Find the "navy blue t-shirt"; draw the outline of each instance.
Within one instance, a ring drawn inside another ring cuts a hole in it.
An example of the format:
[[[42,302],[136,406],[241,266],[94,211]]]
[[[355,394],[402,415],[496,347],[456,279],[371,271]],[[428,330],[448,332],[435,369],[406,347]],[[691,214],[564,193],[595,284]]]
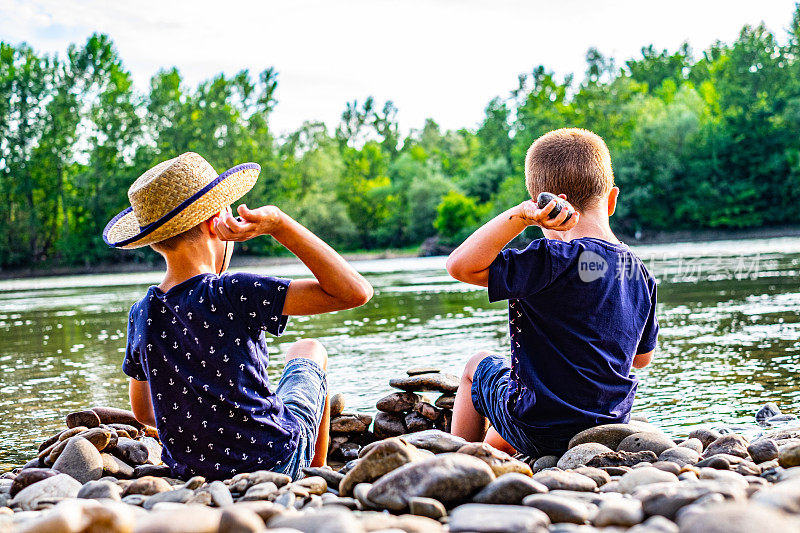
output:
[[[158,432],[163,445],[162,460],[173,469],[173,476],[184,478],[198,474],[211,479],[222,479],[243,472],[281,467],[297,448],[300,431],[298,421],[273,392],[267,376],[268,352],[264,332],[280,336],[287,322],[283,307],[290,280],[239,273],[222,275],[206,274],[195,276],[164,292],[155,286],[150,287],[146,295],[132,306],[129,317],[127,349],[122,368],[124,373],[137,380],[149,382]]]
[[[638,382],[631,370],[634,356],[655,349],[658,332],[656,314],[656,283],[639,258],[624,244],[613,244],[596,238],[580,238],[569,242],[545,239],[534,240],[525,250],[505,249],[490,266],[488,288],[490,302],[509,299],[509,321],[512,359],[508,398],[509,413],[518,421],[534,430],[580,427],[628,421]]]

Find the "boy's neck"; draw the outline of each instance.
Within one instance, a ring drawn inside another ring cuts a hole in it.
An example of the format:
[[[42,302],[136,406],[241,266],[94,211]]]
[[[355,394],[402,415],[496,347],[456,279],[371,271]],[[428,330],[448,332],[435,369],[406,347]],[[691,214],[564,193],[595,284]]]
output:
[[[204,246],[184,246],[163,254],[166,261],[167,268],[165,276],[158,288],[165,292],[175,286],[195,276],[208,273],[217,274],[216,266],[217,260],[212,250]]]
[[[588,210],[581,211],[579,223],[569,231],[554,231],[544,230],[546,238],[560,240],[567,242],[581,238],[593,238],[603,240],[617,245],[621,242],[615,235],[610,227],[609,221],[609,217],[605,209],[599,206]]]

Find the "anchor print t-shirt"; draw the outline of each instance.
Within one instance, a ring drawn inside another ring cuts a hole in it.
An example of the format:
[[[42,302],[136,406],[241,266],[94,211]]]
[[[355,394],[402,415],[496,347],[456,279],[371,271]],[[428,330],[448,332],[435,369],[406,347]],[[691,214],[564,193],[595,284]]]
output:
[[[210,479],[225,479],[239,472],[281,467],[295,451],[300,433],[298,421],[274,393],[267,376],[268,354],[264,331],[276,336],[283,332],[287,322],[283,307],[290,280],[238,273],[221,275],[205,274],[193,277],[165,292],[154,286],[150,287],[146,295],[132,306],[129,317],[127,349],[122,368],[124,373],[136,380],[149,382],[158,432],[163,445],[162,459],[172,470],[174,476],[183,478],[199,474]]]

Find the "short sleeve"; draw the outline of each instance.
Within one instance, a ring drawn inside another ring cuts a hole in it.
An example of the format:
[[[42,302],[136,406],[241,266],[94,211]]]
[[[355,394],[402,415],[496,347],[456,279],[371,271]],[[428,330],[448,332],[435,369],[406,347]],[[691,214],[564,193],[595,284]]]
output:
[[[283,314],[283,310],[287,292],[291,280],[247,273],[237,273],[222,276],[221,280],[233,308],[237,311],[239,315],[246,318],[248,324],[255,329],[264,330],[275,336],[282,335],[289,318]]]
[[[651,279],[652,286],[650,290],[650,309],[636,353],[641,354],[651,352],[656,348],[659,326],[656,314],[657,286],[654,280]]]
[[[134,346],[135,324],[133,318],[133,308],[129,316],[127,331],[126,353],[123,361],[122,368],[123,372],[128,376],[139,381],[147,381],[147,375],[143,367],[140,354]]]
[[[552,277],[552,261],[546,239],[536,239],[525,250],[511,249],[503,250],[495,259],[489,267],[488,294],[490,302],[527,297],[540,291],[550,284]]]

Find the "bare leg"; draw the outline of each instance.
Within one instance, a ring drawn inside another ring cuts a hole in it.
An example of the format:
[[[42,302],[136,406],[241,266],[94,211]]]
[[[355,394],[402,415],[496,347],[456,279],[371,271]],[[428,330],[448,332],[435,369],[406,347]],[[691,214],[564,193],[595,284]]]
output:
[[[291,360],[297,358],[305,358],[310,359],[318,363],[323,370],[327,371],[327,352],[322,344],[318,341],[314,339],[301,339],[292,344],[287,351],[285,359],[287,363]],[[326,395],[325,403],[321,422],[318,428],[317,437],[315,444],[315,453],[312,461],[311,466],[324,466],[326,462],[329,443],[330,413],[329,399]]]
[[[470,442],[479,442],[483,440],[487,430],[487,420],[475,410],[472,400],[471,392],[474,373],[480,361],[489,356],[490,352],[478,352],[468,360],[461,378],[454,405],[451,429],[451,433],[461,437]]]
[[[516,454],[516,450],[492,427],[490,427],[487,432],[485,437],[484,442],[499,450],[512,455]]]

